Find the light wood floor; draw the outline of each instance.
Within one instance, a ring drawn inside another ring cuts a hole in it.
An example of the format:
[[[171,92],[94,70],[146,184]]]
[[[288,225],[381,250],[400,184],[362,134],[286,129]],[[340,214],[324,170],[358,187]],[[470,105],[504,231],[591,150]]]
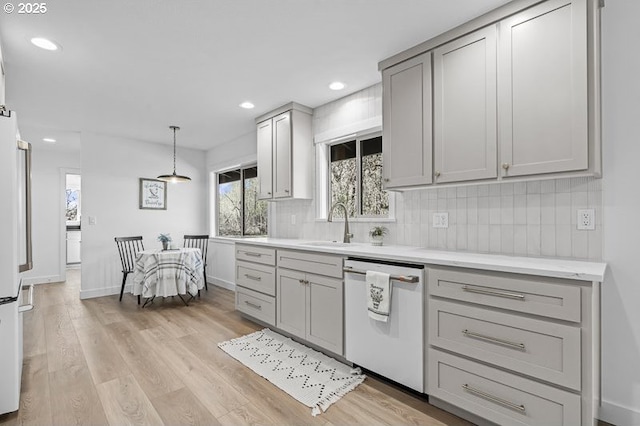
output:
[[[178,298],[157,301],[150,307],[141,309],[132,295],[125,295],[121,304],[116,296],[79,301],[80,270],[69,270],[67,283],[36,286],[35,309],[24,316],[24,365],[20,411],[0,416],[0,424],[72,425],[175,424],[236,425],[248,424],[335,425],[357,424],[368,425],[465,425],[469,423],[429,405],[423,399],[371,378],[330,407],[326,413],[312,418],[309,409],[217,348],[218,343],[263,328],[239,316],[234,310],[234,293],[214,286],[186,308]]]

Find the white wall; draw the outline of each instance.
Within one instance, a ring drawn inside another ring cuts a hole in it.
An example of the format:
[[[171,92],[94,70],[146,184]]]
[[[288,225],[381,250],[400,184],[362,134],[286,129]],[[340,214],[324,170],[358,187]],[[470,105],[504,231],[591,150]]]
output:
[[[25,283],[44,283],[64,280],[65,275],[64,266],[66,262],[66,251],[60,249],[65,246],[60,229],[65,226],[64,209],[64,182],[61,178],[61,169],[79,169],[81,162],[80,152],[76,151],[57,150],[55,146],[45,149],[34,146],[32,152],[32,219],[33,269],[24,274]]]
[[[172,172],[172,146],[156,144],[89,133],[82,133],[82,174],[83,208],[82,227],[83,236],[82,259],[82,280],[81,299],[119,293],[122,278],[120,261],[113,237],[140,235],[144,237],[145,248],[161,248],[160,243],[156,239],[159,233],[170,233],[174,242],[181,245],[183,234],[207,234],[207,205],[205,155],[202,151],[178,147],[176,172],[191,177],[191,183],[167,184],[167,210],[139,210],[139,177],[154,178],[159,175]],[[89,225],[89,216],[96,217],[96,225]]]
[[[640,283],[639,256],[640,229],[637,224],[640,216],[640,194],[638,190],[640,179],[640,168],[638,164],[640,157],[640,85],[638,81],[640,74],[640,55],[636,45],[640,38],[640,27],[637,20],[640,15],[640,3],[636,0],[606,1],[606,6],[602,11],[602,82],[603,104],[603,185],[605,226],[604,241],[604,258],[609,266],[609,272],[602,289],[602,380],[603,396],[602,419],[620,425],[640,425]]]
[[[216,235],[215,222],[215,192],[216,187],[215,172],[237,166],[255,162],[257,149],[255,132],[251,132],[229,142],[217,146],[206,152],[206,165],[208,177],[208,198],[210,207],[207,227],[211,236]],[[209,250],[207,270],[207,279],[210,283],[230,289],[235,289],[234,256],[234,244],[227,241],[211,239],[209,245]]]

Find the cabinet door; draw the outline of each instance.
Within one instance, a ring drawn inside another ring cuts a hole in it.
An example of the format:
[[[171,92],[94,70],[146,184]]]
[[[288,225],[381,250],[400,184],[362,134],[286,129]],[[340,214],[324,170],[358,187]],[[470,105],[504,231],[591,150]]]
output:
[[[278,268],[277,277],[277,310],[276,323],[277,327],[298,337],[305,338],[306,334],[306,291],[305,274],[299,272]]]
[[[291,175],[292,171],[291,154],[292,139],[291,124],[291,112],[286,112],[273,118],[273,133],[274,157],[273,168],[274,182],[273,186],[274,198],[291,197]]]
[[[500,22],[499,89],[499,109],[502,173],[505,177],[588,169],[587,50],[587,28],[586,1],[550,0]]]
[[[432,182],[432,110],[431,87],[431,53],[429,52],[384,70],[383,75],[383,160],[385,188],[393,188],[428,184]]]
[[[257,124],[257,154],[258,176],[258,199],[268,199],[273,197],[273,188],[272,179],[273,171],[272,124],[272,119]]]
[[[343,355],[343,280],[336,279],[307,274],[307,300],[306,327],[307,331],[306,340],[333,352],[339,355]]]
[[[434,51],[434,180],[438,183],[464,181],[478,179],[493,178],[497,177],[497,133],[496,110],[497,97],[496,78],[496,26],[491,26],[440,47]]]

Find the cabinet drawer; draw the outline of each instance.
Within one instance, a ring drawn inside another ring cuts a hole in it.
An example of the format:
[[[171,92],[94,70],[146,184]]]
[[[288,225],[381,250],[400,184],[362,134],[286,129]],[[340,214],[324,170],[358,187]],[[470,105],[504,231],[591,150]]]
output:
[[[429,295],[443,297],[532,314],[575,322],[581,322],[581,290],[579,284],[571,284],[568,280],[503,273],[491,273],[483,271],[463,272],[457,269],[439,268],[431,268],[429,272]]]
[[[275,266],[276,255],[276,251],[274,248],[264,247],[236,244],[235,251],[235,258],[238,260],[242,260]]]
[[[343,258],[338,256],[326,255],[322,254],[284,250],[278,250],[277,257],[278,266],[290,269],[299,270],[306,272],[339,278],[343,277]]]
[[[275,325],[275,298],[247,289],[238,286],[236,293],[236,308],[237,310],[262,321],[270,325]]]
[[[500,425],[581,425],[581,400],[580,396],[490,367],[432,349],[429,352],[429,394]]]
[[[576,327],[539,320],[438,300],[431,299],[429,303],[429,343],[433,345],[512,370],[580,391],[581,387],[581,351],[580,328]]]
[[[238,260],[236,263],[236,284],[246,288],[273,296],[275,296],[275,267],[251,263]]]

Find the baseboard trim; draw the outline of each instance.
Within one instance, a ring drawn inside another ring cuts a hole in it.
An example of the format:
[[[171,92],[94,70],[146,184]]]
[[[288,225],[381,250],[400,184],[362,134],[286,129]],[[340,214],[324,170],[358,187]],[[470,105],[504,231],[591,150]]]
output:
[[[214,277],[208,276],[207,277],[207,282],[214,285],[233,291],[235,291],[236,287],[235,283],[233,282]]]
[[[635,411],[634,409],[609,402],[603,401],[599,411],[599,419],[614,425],[640,425],[640,411]]]
[[[81,289],[80,292],[80,298],[81,300],[94,298],[113,295],[115,294],[119,294],[122,286],[114,286],[110,287],[95,289],[91,289],[87,290]],[[125,285],[125,293],[131,293],[130,285]]]
[[[42,284],[57,283],[65,281],[60,275],[49,275],[51,276],[30,277],[26,277],[22,280],[23,285],[29,285],[33,284],[38,285]]]

